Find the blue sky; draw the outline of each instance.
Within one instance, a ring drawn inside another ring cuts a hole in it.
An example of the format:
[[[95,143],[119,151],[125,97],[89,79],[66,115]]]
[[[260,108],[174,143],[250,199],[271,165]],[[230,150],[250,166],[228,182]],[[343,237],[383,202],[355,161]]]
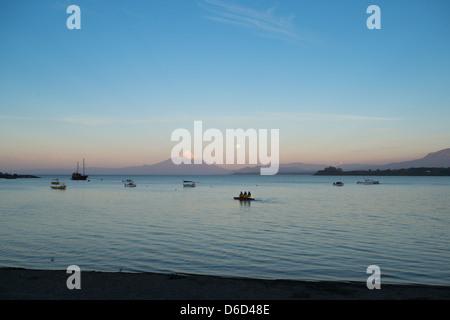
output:
[[[173,144],[170,140],[171,132],[178,128],[192,129],[194,120],[202,120],[205,128],[251,128],[280,129],[281,162],[347,163],[354,162],[378,163],[415,158],[450,146],[450,19],[450,2],[443,0],[354,1],[348,0],[269,1],[193,0],[113,1],[109,0],[49,1],[3,0],[0,6],[0,171],[44,167],[70,167],[84,156],[92,166],[121,166],[151,164],[168,159]],[[381,8],[382,30],[368,30],[366,8],[373,3]],[[81,30],[68,30],[66,8],[72,3],[81,7]]]

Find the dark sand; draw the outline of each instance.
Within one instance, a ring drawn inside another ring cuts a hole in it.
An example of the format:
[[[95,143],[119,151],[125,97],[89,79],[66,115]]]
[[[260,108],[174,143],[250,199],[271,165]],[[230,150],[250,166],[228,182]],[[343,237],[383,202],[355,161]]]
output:
[[[225,278],[209,276],[157,274],[153,273],[142,273],[138,274],[126,273],[81,272],[81,290],[69,290],[65,284],[70,275],[63,271],[30,270],[11,268],[0,269],[0,300],[7,300],[255,300],[261,301],[278,300],[446,300],[450,299],[450,287],[414,285],[382,285],[381,290],[369,290],[365,283],[311,282],[280,280],[264,280]]]

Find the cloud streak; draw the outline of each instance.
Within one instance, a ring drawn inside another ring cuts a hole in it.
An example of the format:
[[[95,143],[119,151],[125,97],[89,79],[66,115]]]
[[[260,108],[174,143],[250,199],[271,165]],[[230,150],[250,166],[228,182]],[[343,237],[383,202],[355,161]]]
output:
[[[317,119],[324,120],[343,121],[341,120],[356,121],[398,121],[403,119],[401,118],[384,117],[374,116],[363,116],[359,115],[339,114],[304,114],[306,118],[307,116]]]
[[[291,112],[267,112],[265,113],[261,113],[257,116],[253,116],[253,119],[257,118],[267,120],[286,120],[299,121],[303,120],[308,121],[349,121],[353,122],[370,121],[400,121],[405,119],[399,118],[364,115],[341,114],[321,113],[313,113]]]
[[[256,31],[261,32],[260,35],[274,37],[287,41],[300,40],[293,23],[294,18],[293,14],[288,17],[277,16],[275,12],[276,5],[273,7],[266,10],[258,10],[234,4],[220,0],[201,0],[200,4],[209,14],[206,18],[222,23],[240,26],[256,30]]]

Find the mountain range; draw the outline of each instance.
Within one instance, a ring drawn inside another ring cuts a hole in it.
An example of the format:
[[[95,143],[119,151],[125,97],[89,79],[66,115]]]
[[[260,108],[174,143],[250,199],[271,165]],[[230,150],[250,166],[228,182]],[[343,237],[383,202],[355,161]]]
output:
[[[446,168],[450,168],[450,147],[433,153],[430,153],[423,158],[419,159],[401,162],[395,162],[383,165],[369,164],[347,164],[339,165],[338,167],[343,169],[343,171],[362,170],[374,170],[378,169],[382,170],[393,169],[401,169],[427,167]],[[308,164],[297,162],[299,163],[284,164],[280,165],[279,175],[296,174],[310,174],[330,166],[325,164]],[[233,172],[233,174],[259,174],[259,167],[254,167],[252,168],[249,167]]]
[[[409,161],[392,163],[380,166],[374,166],[370,169],[378,169],[382,170],[393,169],[412,168],[427,167],[441,167],[446,168],[450,167],[450,148],[447,148],[434,153],[430,153],[422,159],[413,160]]]
[[[86,173],[90,175],[223,175],[232,174],[251,175],[260,173],[260,166],[248,167],[237,170],[231,170],[215,165],[207,165],[206,163],[195,165],[189,165],[183,164],[178,166],[173,164],[172,160],[170,159],[151,165],[136,166],[120,168],[106,168],[90,167],[86,168]],[[357,164],[345,164],[340,166],[344,171],[357,170],[371,170],[381,169],[379,170],[425,167],[442,167],[446,168],[450,167],[450,147],[427,155],[423,158],[419,159],[401,162],[396,162],[383,165]],[[296,174],[311,174],[330,166],[329,164],[309,164],[298,162],[295,163],[280,164],[279,175]],[[61,169],[38,169],[31,172],[34,174],[46,175],[47,174],[71,174],[73,170]]]

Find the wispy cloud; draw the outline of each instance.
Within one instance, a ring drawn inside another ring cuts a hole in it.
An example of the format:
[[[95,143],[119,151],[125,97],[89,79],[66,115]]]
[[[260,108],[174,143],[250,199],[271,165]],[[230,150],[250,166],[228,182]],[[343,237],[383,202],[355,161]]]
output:
[[[201,0],[198,4],[210,13],[207,18],[218,22],[250,28],[258,31],[260,35],[265,36],[274,37],[288,41],[301,40],[295,29],[293,22],[295,16],[291,15],[287,17],[277,16],[275,10],[276,12],[277,5],[265,10],[259,10],[243,6],[220,0]]]
[[[372,121],[397,121],[404,120],[401,118],[387,117],[367,115],[338,114],[326,113],[313,113],[291,112],[267,112],[265,113],[260,113],[258,117],[265,120],[274,120],[279,119],[297,121],[303,120],[308,121]]]
[[[326,120],[333,120],[340,121],[344,120],[355,121],[395,121],[401,120],[403,119],[399,118],[386,117],[372,116],[352,115],[344,114],[305,114],[305,116],[309,116],[308,115],[317,119]]]

